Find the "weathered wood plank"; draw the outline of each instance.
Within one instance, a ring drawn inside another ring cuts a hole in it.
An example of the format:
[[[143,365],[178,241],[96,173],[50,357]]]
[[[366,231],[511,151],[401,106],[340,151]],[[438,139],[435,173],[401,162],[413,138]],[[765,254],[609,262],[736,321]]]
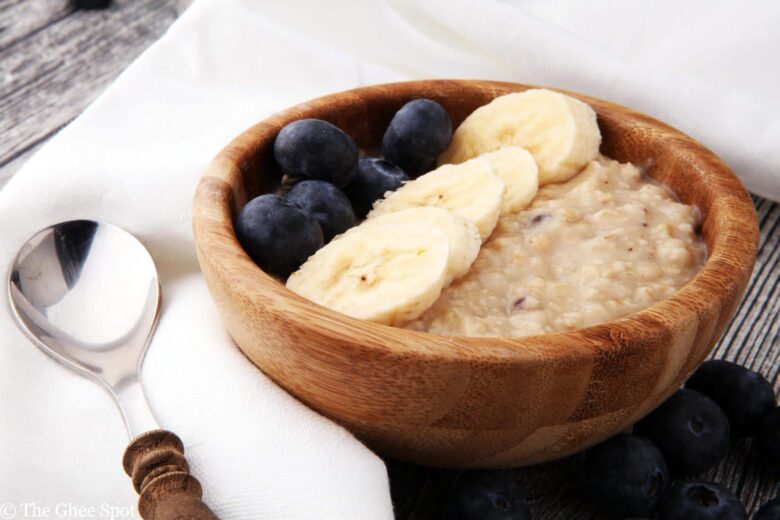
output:
[[[0,49],[6,48],[63,19],[74,11],[67,0],[0,0]]]
[[[125,0],[115,2],[115,6],[109,11],[78,11],[41,31],[0,50],[0,136],[0,166],[12,160],[74,117],[147,46],[162,34],[177,15],[175,0]]]
[[[717,347],[713,357],[736,361],[762,373],[775,385],[776,394],[780,385],[780,204],[755,197],[756,207],[761,227],[758,257],[750,284],[739,310]],[[718,468],[707,475],[713,479],[726,484],[738,493],[748,509],[753,511],[766,501],[780,494],[780,481],[771,477],[762,470],[760,462],[751,448],[751,441],[741,441]]]

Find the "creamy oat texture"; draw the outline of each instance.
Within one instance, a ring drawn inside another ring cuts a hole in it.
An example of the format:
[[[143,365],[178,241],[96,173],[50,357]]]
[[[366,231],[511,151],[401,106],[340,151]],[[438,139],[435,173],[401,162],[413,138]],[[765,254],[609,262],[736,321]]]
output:
[[[569,182],[542,187],[529,209],[502,217],[492,236],[483,246],[469,273],[444,290],[435,304],[418,319],[407,324],[407,328],[447,335],[478,336],[525,336],[577,329],[618,318],[647,307],[670,296],[693,277],[703,265],[706,255],[705,246],[696,231],[699,220],[698,209],[678,202],[671,191],[644,178],[637,167],[600,157]]]

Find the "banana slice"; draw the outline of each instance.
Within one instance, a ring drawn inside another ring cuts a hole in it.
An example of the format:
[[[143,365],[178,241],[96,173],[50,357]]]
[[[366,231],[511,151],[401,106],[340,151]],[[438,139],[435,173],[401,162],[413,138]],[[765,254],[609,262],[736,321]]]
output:
[[[326,245],[309,258],[300,268],[289,277],[286,284],[289,289],[321,305],[356,318],[392,325],[400,325],[418,317],[434,303],[439,296],[447,278],[450,251],[449,240],[445,233],[436,227],[415,229],[387,226],[381,234],[365,228],[363,232],[348,233]]]
[[[523,92],[504,95],[477,109],[464,120],[454,133],[451,143],[439,158],[439,164],[459,163],[506,145],[516,145],[527,149],[534,157],[539,169],[539,184],[543,186],[550,183],[563,182],[573,177],[598,154],[601,138],[594,111],[589,105],[563,94],[543,89],[534,89]]]
[[[404,230],[429,227],[439,228],[449,238],[450,250],[448,265],[448,273],[444,284],[445,288],[454,280],[466,274],[479,253],[481,245],[481,237],[475,224],[467,219],[450,211],[440,208],[428,206],[422,206],[385,214],[366,220],[358,226],[350,229],[344,236],[369,231],[381,237],[384,233],[383,226],[397,227]]]
[[[502,203],[501,216],[517,212],[527,208],[537,194],[539,185],[538,168],[532,155],[525,149],[514,146],[509,146],[482,155],[481,157],[487,160],[495,172],[502,180],[506,186],[506,192]]]
[[[368,219],[409,208],[423,206],[433,206],[449,210],[473,222],[478,229],[483,242],[489,237],[496,225],[500,212],[503,198],[506,188],[502,180],[495,174],[487,161],[478,157],[457,165],[444,165],[405,184],[397,190],[389,194],[386,198],[376,202],[373,210],[367,215]]]

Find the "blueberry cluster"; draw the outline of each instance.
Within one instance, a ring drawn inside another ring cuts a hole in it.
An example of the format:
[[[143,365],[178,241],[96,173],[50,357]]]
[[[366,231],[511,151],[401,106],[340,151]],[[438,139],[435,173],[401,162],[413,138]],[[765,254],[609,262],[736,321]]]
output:
[[[747,520],[747,513],[737,497],[723,485],[690,478],[718,464],[732,443],[742,437],[753,437],[753,444],[770,474],[780,477],[780,411],[771,384],[760,374],[728,361],[707,361],[699,368],[685,385],[654,411],[635,425],[632,434],[622,433],[589,450],[584,456],[582,476],[583,488],[589,500],[614,518],[670,520]],[[467,473],[456,482],[445,506],[443,518],[447,520],[495,519],[500,520],[526,520],[531,518],[528,507],[514,481],[507,474],[500,472],[478,473]],[[754,515],[753,520],[780,520],[780,497],[767,503]]]
[[[714,360],[704,363],[680,390],[633,427],[633,435],[622,434],[591,450],[586,456],[586,486],[594,500],[605,510],[623,517],[656,518],[660,520],[683,520],[748,519],[744,507],[730,490],[720,484],[694,480],[682,480],[670,485],[671,477],[692,477],[720,463],[731,443],[742,437],[755,437],[754,444],[760,451],[769,471],[776,474],[780,468],[780,414],[777,408],[772,386],[763,376],[731,362]]]
[[[428,99],[417,99],[407,103],[394,115],[387,128],[382,141],[383,158],[371,157],[359,158],[359,150],[354,140],[333,124],[319,119],[304,119],[285,125],[274,141],[274,159],[291,188],[286,194],[264,194],[253,199],[242,208],[235,222],[236,235],[241,245],[254,262],[267,272],[285,278],[300,267],[310,256],[335,236],[354,226],[358,218],[364,218],[378,199],[400,187],[402,183],[433,168],[439,155],[452,139],[452,124],[448,113],[440,104]]]

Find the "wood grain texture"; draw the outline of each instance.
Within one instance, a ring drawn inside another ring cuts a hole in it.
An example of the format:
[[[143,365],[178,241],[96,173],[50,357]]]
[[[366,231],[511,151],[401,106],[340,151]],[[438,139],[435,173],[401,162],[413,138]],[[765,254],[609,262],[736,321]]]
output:
[[[122,69],[165,30],[176,17],[176,2],[172,0],[121,0],[113,2],[113,8],[105,11],[73,11],[66,0],[0,0],[0,29],[0,115],[0,168],[8,162],[16,165],[4,175],[0,169],[0,183],[20,166],[21,162],[16,160],[47,139],[81,112]]]
[[[202,489],[198,480],[189,473],[189,466],[185,458],[183,445],[178,436],[167,430],[155,430],[140,435],[131,441],[123,455],[123,467],[127,475],[131,477],[134,487],[139,494],[138,511],[143,520],[218,520],[202,500]]]
[[[70,15],[75,10],[68,0],[0,0],[0,49],[8,48],[18,42],[46,28]]]
[[[343,424],[380,453],[408,461],[446,467],[502,467],[534,464],[575,453],[616,433],[642,417],[675,390],[709,353],[730,320],[751,274],[758,238],[756,215],[746,190],[724,163],[694,140],[651,118],[601,100],[578,96],[596,109],[603,135],[602,152],[613,158],[648,166],[650,175],[671,187],[685,203],[698,205],[703,215],[702,233],[710,254],[703,271],[671,298],[625,318],[578,331],[526,338],[478,338],[444,337],[354,320],[304,300],[258,268],[241,249],[233,233],[232,219],[249,198],[278,186],[280,176],[273,163],[272,142],[283,125],[304,117],[319,117],[338,125],[365,148],[376,147],[393,113],[411,98],[426,97],[442,102],[457,125],[475,108],[502,94],[529,88],[518,84],[470,81],[423,81],[368,87],[313,100],[275,115],[241,134],[216,157],[198,185],[193,208],[193,227],[202,271],[228,331],[247,357],[284,388],[314,409]]]

